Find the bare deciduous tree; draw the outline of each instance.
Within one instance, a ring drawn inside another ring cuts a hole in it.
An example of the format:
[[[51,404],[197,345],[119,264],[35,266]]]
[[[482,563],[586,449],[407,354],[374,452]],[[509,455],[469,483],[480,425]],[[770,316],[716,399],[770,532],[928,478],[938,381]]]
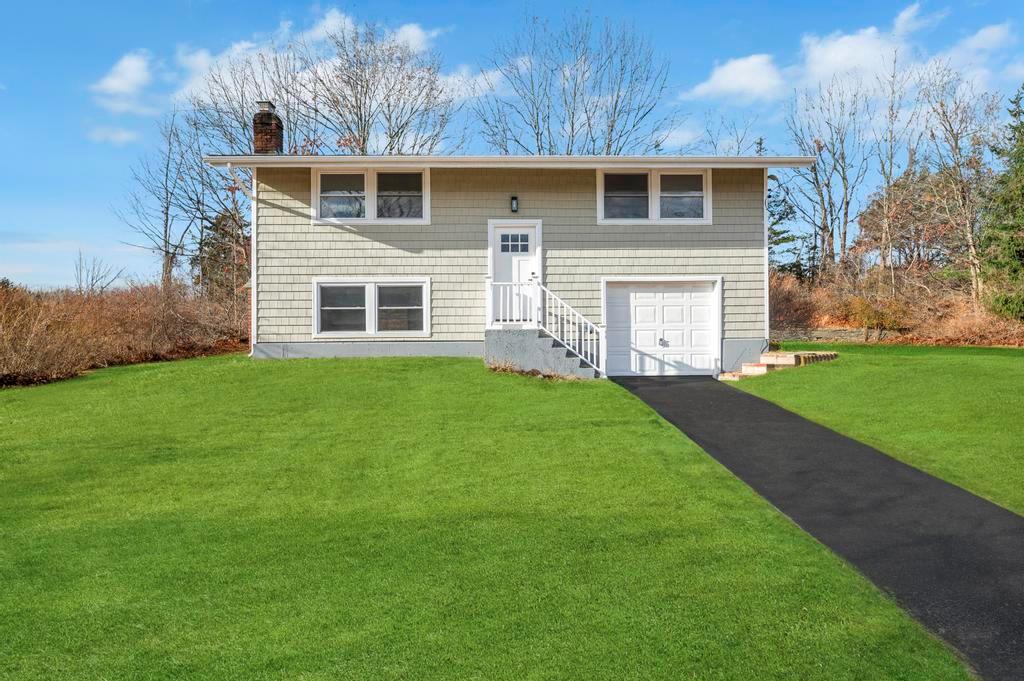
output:
[[[904,224],[899,218],[908,202],[912,201],[914,182],[898,183],[896,179],[913,175],[921,138],[920,109],[917,102],[911,99],[914,74],[909,70],[900,67],[898,53],[894,51],[885,74],[877,77],[877,92],[884,107],[881,119],[873,130],[873,153],[882,185],[876,200],[877,206],[878,247],[880,264],[888,271],[890,298],[897,295],[895,244],[903,235],[895,233]]]
[[[870,99],[867,91],[857,79],[834,77],[829,83],[797,96],[787,116],[787,127],[792,141],[801,153],[816,158],[812,167],[791,170],[786,185],[800,219],[815,233],[816,269],[823,272],[836,262],[836,250],[840,261],[846,259],[850,236],[850,228],[857,218],[860,190],[868,170],[871,151],[868,134],[871,112]]]
[[[756,155],[763,155],[763,150],[764,139],[754,134],[754,128],[757,123],[757,117],[745,117],[741,119],[727,118],[722,115],[715,117],[709,112],[705,117],[704,132],[699,145],[712,155],[733,156]]]
[[[299,91],[302,113],[310,118],[314,127],[330,137],[323,144],[339,153],[365,154],[432,154],[458,145],[448,133],[460,105],[452,88],[442,75],[439,56],[430,52],[418,52],[407,43],[371,24],[343,27],[328,34],[325,47],[301,45],[298,52],[303,71]]]
[[[667,87],[668,61],[656,57],[648,41],[631,28],[606,21],[597,28],[588,13],[568,17],[557,29],[541,18],[531,18],[522,33],[497,47],[482,77],[484,91],[474,101],[473,110],[485,142],[500,154],[571,155],[616,155],[660,151],[679,116],[675,108],[662,104]]]
[[[986,93],[978,93],[971,82],[964,80],[961,75],[944,64],[937,64],[923,75],[921,86],[928,132],[927,159],[936,183],[936,191],[933,198],[936,211],[946,223],[954,240],[951,255],[964,266],[969,274],[971,296],[976,305],[980,300],[983,288],[979,240],[985,189],[993,177],[988,153],[996,134],[999,97]]]
[[[116,269],[96,256],[88,260],[79,249],[74,268],[75,289],[79,294],[88,295],[97,295],[103,293],[124,275],[124,268]]]
[[[179,114],[173,111],[159,125],[160,145],[151,156],[143,157],[131,170],[134,187],[128,197],[128,208],[119,212],[121,219],[141,238],[142,243],[132,244],[152,251],[159,257],[161,264],[161,285],[166,291],[171,287],[175,269],[186,252],[186,246],[197,217],[181,210],[179,199],[186,180],[187,158],[181,132]]]

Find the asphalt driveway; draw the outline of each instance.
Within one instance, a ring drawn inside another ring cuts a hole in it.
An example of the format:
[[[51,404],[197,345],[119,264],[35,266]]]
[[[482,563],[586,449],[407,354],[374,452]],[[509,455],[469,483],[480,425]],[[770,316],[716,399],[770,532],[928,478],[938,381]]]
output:
[[[810,534],[855,566],[927,627],[957,649],[985,679],[1024,679],[1024,518],[975,495],[900,462],[875,449],[805,419],[778,406],[708,378],[629,378],[613,379],[640,398]]]

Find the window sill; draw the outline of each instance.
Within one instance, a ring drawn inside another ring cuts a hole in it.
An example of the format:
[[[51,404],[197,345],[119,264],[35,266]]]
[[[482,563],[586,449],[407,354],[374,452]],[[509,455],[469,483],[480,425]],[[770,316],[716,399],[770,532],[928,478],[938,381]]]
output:
[[[382,219],[378,218],[370,219],[366,218],[352,219],[337,219],[311,218],[311,225],[334,226],[363,225],[419,225],[428,226],[431,224],[429,218],[393,219]]]
[[[702,218],[698,219],[597,219],[597,225],[679,225],[710,226],[713,222],[711,218]]]
[[[431,337],[430,332],[422,331],[424,332],[380,332],[376,333],[356,332],[322,332],[312,334],[312,338],[318,340],[344,340],[348,341],[365,340],[400,340],[423,339]]]

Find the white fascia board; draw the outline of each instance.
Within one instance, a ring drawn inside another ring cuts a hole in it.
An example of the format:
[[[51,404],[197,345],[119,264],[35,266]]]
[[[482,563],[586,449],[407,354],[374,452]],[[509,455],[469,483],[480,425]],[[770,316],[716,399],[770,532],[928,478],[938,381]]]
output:
[[[563,169],[671,168],[753,168],[806,167],[813,164],[815,158],[802,156],[744,156],[730,157],[708,156],[450,156],[354,156],[262,155],[212,155],[203,157],[205,162],[216,167],[232,166],[245,167],[293,167],[340,168],[348,166],[384,168],[540,168]]]

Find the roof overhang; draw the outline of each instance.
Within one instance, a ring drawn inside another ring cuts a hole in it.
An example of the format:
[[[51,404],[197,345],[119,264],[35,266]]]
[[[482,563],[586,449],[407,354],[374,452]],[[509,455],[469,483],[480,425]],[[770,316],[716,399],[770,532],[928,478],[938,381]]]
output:
[[[524,156],[427,156],[279,155],[212,155],[204,157],[204,161],[215,167],[247,167],[251,168],[278,167],[347,167],[398,168],[518,168],[585,169],[646,168],[657,169],[718,168],[759,168],[806,167],[813,164],[815,158],[804,156],[738,156],[734,157],[716,156],[564,156],[546,155]]]

